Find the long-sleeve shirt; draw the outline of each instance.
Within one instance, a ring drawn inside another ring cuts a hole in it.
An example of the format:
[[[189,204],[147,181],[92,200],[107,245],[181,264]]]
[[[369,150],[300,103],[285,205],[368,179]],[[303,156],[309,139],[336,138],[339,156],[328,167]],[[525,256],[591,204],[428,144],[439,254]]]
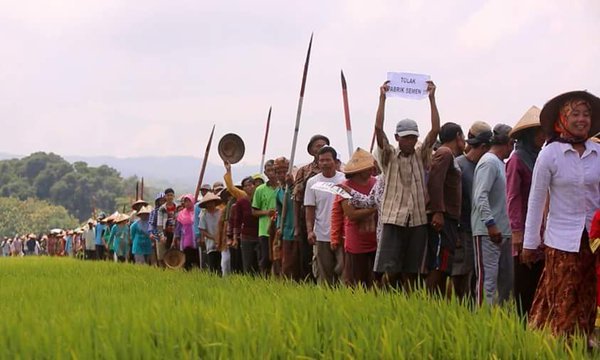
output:
[[[582,156],[569,144],[556,142],[552,143],[541,150],[534,166],[532,184],[529,199],[524,238],[524,249],[537,249],[541,242],[541,237],[540,233],[547,191],[549,191],[549,209],[546,228],[544,234],[544,242],[546,246],[568,252],[578,252],[580,248],[583,229],[590,231],[591,223],[595,211],[600,208],[600,146],[588,140],[584,143],[586,148]]]
[[[111,239],[113,246],[112,250],[120,257],[125,257],[129,254],[130,244],[130,238],[129,229],[126,225],[121,226],[117,225],[112,228],[111,233]]]
[[[473,184],[472,213],[471,223],[473,236],[488,236],[488,231],[487,224],[494,222],[498,229],[504,237],[511,237],[511,233],[506,206],[506,188],[505,167],[503,162],[494,154],[488,152],[482,156],[475,169]]]
[[[442,146],[435,153],[432,157],[427,184],[429,199],[426,210],[430,213],[435,213],[440,212],[453,219],[459,220],[461,211],[461,195],[462,191],[461,184],[461,169],[455,161],[454,155],[449,148]]]
[[[522,162],[517,153],[513,153],[506,165],[507,206],[511,230],[514,232],[524,231],[529,196],[532,178],[532,171]]]
[[[238,200],[235,207],[234,230],[234,234],[237,236],[242,235],[242,240],[250,238],[256,240],[258,236],[258,218],[252,215],[252,207],[249,198],[243,198]]]
[[[132,224],[130,228],[130,237],[132,241],[132,253],[135,255],[152,255],[152,245],[151,241],[149,237],[149,233],[143,230],[140,224],[140,220],[138,220]]]
[[[229,193],[238,200],[242,198],[247,197],[247,193],[245,191],[238,188],[233,184],[232,176],[231,172],[226,172],[223,177],[226,188]]]
[[[381,203],[383,198],[383,194],[385,189],[385,179],[383,175],[379,175],[374,185],[368,195],[365,195],[355,190],[351,190],[352,199],[350,199],[349,203],[356,208],[371,208],[376,207],[378,212],[377,221],[377,230],[376,237],[378,243],[381,239],[382,233],[382,226],[383,228],[381,213]]]

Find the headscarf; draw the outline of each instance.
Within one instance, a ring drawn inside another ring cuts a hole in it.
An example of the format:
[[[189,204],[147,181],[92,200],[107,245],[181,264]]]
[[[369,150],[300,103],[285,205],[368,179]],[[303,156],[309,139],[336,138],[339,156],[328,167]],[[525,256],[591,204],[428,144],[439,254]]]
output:
[[[529,169],[529,170],[533,170],[534,165],[538,155],[541,149],[536,147],[534,143],[535,139],[535,133],[537,128],[530,128],[522,131],[522,133],[517,137],[517,141],[515,145],[515,152],[519,158]]]
[[[194,220],[194,209],[192,205],[191,209],[189,209],[185,207],[179,212],[177,216],[177,220],[180,224],[184,225],[188,225],[193,224]],[[191,194],[187,194],[181,197],[182,202],[186,200],[184,199],[189,199],[192,203],[193,205],[194,201],[194,196]]]
[[[553,140],[565,143],[575,144],[579,144],[584,142],[587,140],[587,136],[583,138],[573,135],[567,128],[567,121],[568,117],[574,110],[578,106],[584,104],[591,112],[591,106],[589,102],[583,99],[577,98],[572,98],[564,103],[559,110],[558,118],[554,125],[554,130],[559,136]]]

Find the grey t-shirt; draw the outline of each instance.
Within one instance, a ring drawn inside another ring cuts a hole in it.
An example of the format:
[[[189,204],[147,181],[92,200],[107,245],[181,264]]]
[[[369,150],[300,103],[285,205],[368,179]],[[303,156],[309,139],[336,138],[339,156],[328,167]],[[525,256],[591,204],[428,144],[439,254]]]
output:
[[[476,164],[468,159],[464,154],[456,158],[456,160],[461,170],[462,192],[461,215],[460,222],[460,230],[470,232],[471,230],[471,208],[472,196],[473,180]]]
[[[473,181],[473,191],[471,221],[472,230],[474,236],[487,236],[488,232],[486,222],[494,220],[499,231],[506,237],[511,237],[511,231],[508,216],[506,202],[506,187],[505,164],[495,155],[489,152],[484,154],[476,166]]]
[[[208,232],[214,236],[218,236],[218,225],[221,214],[221,210],[217,209],[212,214],[207,211],[202,211],[199,218],[199,228]],[[209,253],[217,250],[217,246],[215,239],[210,239],[206,238],[206,252]]]

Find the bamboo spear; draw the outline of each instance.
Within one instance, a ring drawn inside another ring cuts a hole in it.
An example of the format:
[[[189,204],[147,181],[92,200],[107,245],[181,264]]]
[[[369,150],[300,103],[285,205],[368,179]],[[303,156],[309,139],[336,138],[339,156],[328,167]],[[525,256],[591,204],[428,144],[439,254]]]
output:
[[[347,87],[346,80],[342,69],[341,74],[342,93],[344,110],[345,118],[345,122],[347,133],[347,138],[349,154],[349,158],[352,157],[354,146],[353,148],[352,133],[349,108],[348,100]]]
[[[135,201],[139,200],[139,181],[136,181],[135,197]]]
[[[264,165],[265,159],[266,150],[268,139],[270,124],[272,107],[270,107],[267,120],[265,133],[264,138],[262,153],[261,161],[259,171],[260,174],[261,172],[262,174]]]
[[[194,196],[195,202],[197,202],[204,175],[210,150],[215,128],[214,124],[206,147],[206,148],[200,173],[198,180],[197,186],[195,190],[195,194]]]
[[[140,193],[140,200],[144,200],[144,179],[142,176],[141,180]]]
[[[306,82],[307,77],[310,58],[311,50],[312,46],[313,34],[311,36],[304,66],[303,74],[298,104],[292,147],[289,165],[288,173],[291,174],[293,169],[298,135],[303,102]],[[285,220],[288,209],[287,208],[288,199],[289,195],[289,185],[286,184],[282,207],[281,220],[280,226],[281,234],[283,235]],[[270,247],[270,248],[272,252],[272,247]]]

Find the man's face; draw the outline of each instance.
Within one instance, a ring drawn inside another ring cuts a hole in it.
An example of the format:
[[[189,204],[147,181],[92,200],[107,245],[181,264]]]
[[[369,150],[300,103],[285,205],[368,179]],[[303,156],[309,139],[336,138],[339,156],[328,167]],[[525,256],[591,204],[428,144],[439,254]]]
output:
[[[174,193],[169,193],[165,194],[165,199],[167,203],[173,203],[174,197],[175,196]]]
[[[287,173],[288,168],[284,166],[278,166],[275,171],[277,180],[279,183],[284,184],[286,179]]]
[[[401,137],[400,138],[397,134],[395,137],[398,143],[399,148],[401,152],[408,155],[414,153],[416,144],[418,139],[419,138],[415,135],[409,135]]]
[[[325,140],[319,139],[315,141],[314,141],[311,146],[310,149],[310,153],[313,154],[317,154],[318,152],[322,147],[327,145],[327,143]]]
[[[319,168],[320,168],[322,172],[330,172],[335,169],[336,164],[332,154],[328,152],[318,156],[318,160]]]
[[[460,154],[454,154],[457,155],[461,154],[465,151],[466,147],[466,141],[463,133],[457,135],[457,146],[459,153]]]
[[[276,181],[276,178],[274,166],[271,164],[267,164],[266,166],[265,164],[264,172],[267,177],[269,180],[270,181]]]

